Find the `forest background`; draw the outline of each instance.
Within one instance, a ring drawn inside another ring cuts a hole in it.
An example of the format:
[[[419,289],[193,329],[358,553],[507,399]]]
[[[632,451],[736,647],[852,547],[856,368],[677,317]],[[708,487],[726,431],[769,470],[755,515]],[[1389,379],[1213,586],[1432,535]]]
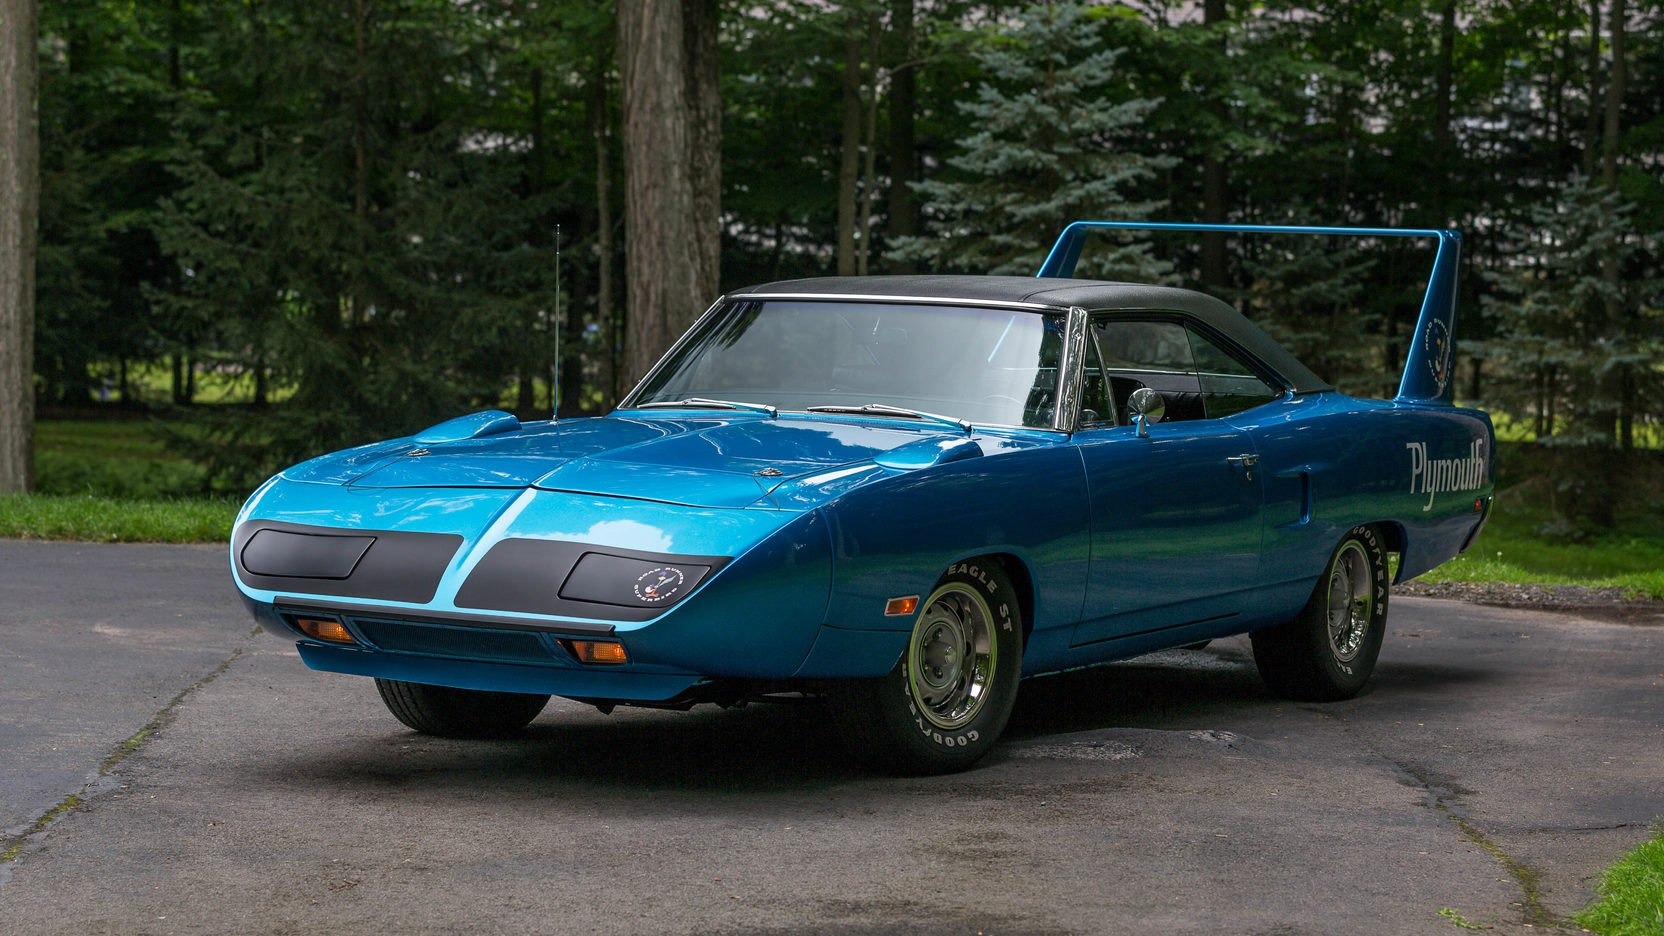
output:
[[[536,416],[603,413],[725,287],[827,273],[1032,272],[1064,224],[1078,218],[1457,228],[1465,233],[1457,396],[1492,411],[1505,438],[1530,444],[1559,531],[1577,535],[1614,526],[1625,492],[1657,486],[1664,377],[1664,1],[1438,0],[973,3],[954,0],[685,0],[38,0],[39,227],[34,249],[32,403],[44,418],[142,412],[197,469],[183,485],[244,493],[273,470],[325,450],[414,430],[468,410],[497,406]],[[1343,390],[1390,397],[1432,253],[1417,241],[1152,236],[1103,242],[1083,271],[1199,286],[1231,300]]]

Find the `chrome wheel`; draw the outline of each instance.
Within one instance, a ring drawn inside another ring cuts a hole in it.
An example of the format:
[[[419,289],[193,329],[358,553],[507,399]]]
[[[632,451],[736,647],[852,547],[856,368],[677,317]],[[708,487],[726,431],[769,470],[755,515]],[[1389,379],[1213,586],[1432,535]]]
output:
[[[1383,641],[1389,601],[1386,542],[1374,526],[1356,526],[1345,534],[1318,576],[1306,605],[1290,621],[1251,632],[1255,663],[1268,688],[1276,695],[1306,701],[1334,701],[1351,698],[1361,691],[1374,670]]]
[[[838,730],[854,757],[885,772],[908,775],[937,774],[967,768],[993,749],[1010,716],[1018,689],[1023,653],[1023,623],[1020,593],[1001,564],[990,557],[958,561],[941,576],[914,620],[905,645],[890,672],[881,678],[848,682],[828,693]]]
[[[985,704],[997,664],[997,642],[993,633],[993,615],[984,597],[961,583],[949,582],[932,593],[915,625],[907,654],[906,669],[909,690],[921,716],[937,729],[952,730],[965,726],[977,716]]]
[[[1362,545],[1355,540],[1345,543],[1331,564],[1327,596],[1327,617],[1330,648],[1338,661],[1348,663],[1356,658],[1364,642],[1372,620],[1374,608],[1374,584],[1370,561]]]

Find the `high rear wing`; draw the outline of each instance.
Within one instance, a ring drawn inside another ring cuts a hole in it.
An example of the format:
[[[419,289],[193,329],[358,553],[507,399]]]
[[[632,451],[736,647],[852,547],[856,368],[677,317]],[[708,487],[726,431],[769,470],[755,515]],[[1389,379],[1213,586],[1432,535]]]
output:
[[[1461,246],[1461,233],[1452,229],[1366,228],[1103,221],[1076,221],[1065,227],[1036,276],[1041,277],[1072,277],[1088,232],[1099,229],[1346,236],[1367,238],[1398,237],[1437,239],[1437,247],[1418,321],[1407,353],[1404,371],[1395,402],[1434,405],[1452,405],[1453,390],[1452,378],[1458,266]]]

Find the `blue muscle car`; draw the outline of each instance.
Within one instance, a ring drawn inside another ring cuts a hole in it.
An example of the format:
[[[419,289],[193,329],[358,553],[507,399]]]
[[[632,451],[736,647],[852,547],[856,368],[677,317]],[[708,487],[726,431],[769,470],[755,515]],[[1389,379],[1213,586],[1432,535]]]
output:
[[[392,714],[414,730],[448,736],[500,735],[528,724],[553,694],[611,707],[731,704],[783,692],[822,698],[855,755],[882,769],[915,774],[963,769],[991,750],[1006,723],[1022,678],[1248,632],[1259,671],[1273,693],[1311,701],[1350,698],[1369,679],[1383,638],[1392,554],[1398,581],[1418,575],[1468,547],[1491,506],[1494,437],[1488,416],[1450,403],[1457,235],[1450,231],[1226,228],[1435,239],[1439,250],[1395,400],[1358,399],[1337,392],[1225,303],[1191,290],[1069,279],[1084,234],[1111,223],[1077,223],[1066,232],[1039,277],[929,276],[806,279],[741,289],[721,298],[610,415],[526,424],[500,411],[463,416],[414,435],[315,458],[271,478],[243,506],[230,544],[233,577],[264,628],[292,638],[311,668],[374,677]]]

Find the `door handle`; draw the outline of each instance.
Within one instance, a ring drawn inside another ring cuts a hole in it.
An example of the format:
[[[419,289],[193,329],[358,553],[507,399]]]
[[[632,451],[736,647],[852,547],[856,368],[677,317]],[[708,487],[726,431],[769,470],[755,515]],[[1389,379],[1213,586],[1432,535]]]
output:
[[[1250,453],[1236,456],[1227,457],[1226,461],[1230,464],[1243,469],[1247,480],[1254,480],[1253,468],[1260,459],[1260,455]]]

